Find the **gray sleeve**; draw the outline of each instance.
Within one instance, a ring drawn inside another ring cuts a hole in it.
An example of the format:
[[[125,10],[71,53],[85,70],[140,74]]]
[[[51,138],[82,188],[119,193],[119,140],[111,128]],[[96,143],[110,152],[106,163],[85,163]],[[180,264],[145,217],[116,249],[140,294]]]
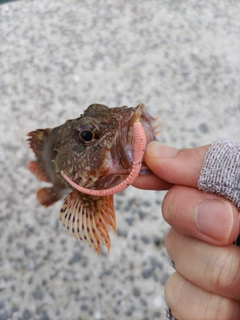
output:
[[[229,140],[220,139],[214,141],[206,153],[205,157],[200,174],[198,184],[198,188],[203,191],[211,193],[215,193],[224,197],[231,200],[236,206],[240,211],[240,143],[235,141]]]

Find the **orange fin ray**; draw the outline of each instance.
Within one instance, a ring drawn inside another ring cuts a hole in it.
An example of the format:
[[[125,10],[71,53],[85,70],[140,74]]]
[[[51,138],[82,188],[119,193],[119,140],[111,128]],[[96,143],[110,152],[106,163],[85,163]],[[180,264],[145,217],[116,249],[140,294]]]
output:
[[[162,122],[158,122],[159,118],[159,116],[155,117],[154,120],[155,124],[154,129],[156,136],[160,134],[162,131],[163,130],[159,128],[162,126]]]
[[[40,189],[37,192],[37,197],[40,204],[47,207],[53,204],[57,201],[61,199],[62,198],[62,194],[59,192],[53,187],[48,187],[50,188],[45,187]]]
[[[50,178],[48,173],[45,167],[45,162],[43,154],[44,154],[44,147],[49,135],[52,130],[47,128],[48,129],[39,129],[28,133],[27,136],[29,137],[27,140],[30,146],[34,152],[37,158],[37,161],[32,161],[28,163],[28,167],[31,172],[36,175],[37,178],[42,181],[49,182],[50,182]]]
[[[39,156],[43,148],[43,146],[48,136],[51,131],[52,130],[48,128],[46,129],[38,129],[29,133],[26,135],[30,137],[26,140],[29,142],[30,146],[34,152],[37,158],[39,158]]]
[[[93,247],[99,255],[100,251],[101,245],[105,245],[109,252],[110,248],[110,242],[109,231],[112,230],[116,232],[116,221],[113,202],[113,196],[95,197],[83,194],[73,190],[65,199],[59,214],[59,222],[69,234]]]
[[[32,161],[28,162],[28,169],[40,180],[46,182],[50,182],[50,181],[46,176],[40,167],[37,161]]]

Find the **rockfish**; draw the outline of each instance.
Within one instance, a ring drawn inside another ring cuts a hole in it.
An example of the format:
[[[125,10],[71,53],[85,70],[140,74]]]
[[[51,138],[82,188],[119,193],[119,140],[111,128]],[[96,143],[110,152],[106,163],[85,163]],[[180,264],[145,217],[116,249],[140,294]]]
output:
[[[156,139],[154,120],[147,112],[144,105],[140,104],[134,108],[122,107],[110,108],[101,104],[91,104],[79,118],[66,121],[63,125],[50,129],[41,129],[28,133],[28,141],[36,156],[37,160],[28,163],[29,170],[36,175],[39,180],[51,183],[52,186],[39,189],[36,194],[40,204],[48,207],[60,199],[70,191],[66,197],[59,214],[59,221],[68,233],[92,246],[99,255],[101,246],[105,244],[109,252],[110,246],[109,230],[116,231],[116,222],[113,199],[113,195],[97,196],[83,193],[72,187],[73,183],[83,187],[94,190],[103,190],[116,186],[124,180],[129,174],[133,165],[133,125],[137,117],[141,123],[145,133],[147,143]],[[150,172],[143,161],[141,165],[141,174],[146,174]],[[63,176],[63,172],[72,180],[72,184],[68,183]]]

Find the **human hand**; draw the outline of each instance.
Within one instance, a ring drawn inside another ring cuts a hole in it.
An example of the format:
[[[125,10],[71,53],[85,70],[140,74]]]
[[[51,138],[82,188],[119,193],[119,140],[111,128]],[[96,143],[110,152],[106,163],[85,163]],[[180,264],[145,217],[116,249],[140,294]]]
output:
[[[138,188],[160,190],[169,189],[164,199],[162,206],[163,217],[172,226],[166,238],[166,247],[169,254],[175,264],[176,272],[171,275],[165,286],[165,297],[174,317],[179,320],[186,320],[190,319],[201,320],[240,319],[240,248],[232,244],[239,234],[239,212],[231,202],[220,196],[200,191],[197,187],[200,172],[204,157],[209,146],[205,146],[198,148],[179,150],[168,147],[153,141],[147,148],[145,158],[147,164],[154,174],[150,176],[140,176],[134,184]]]

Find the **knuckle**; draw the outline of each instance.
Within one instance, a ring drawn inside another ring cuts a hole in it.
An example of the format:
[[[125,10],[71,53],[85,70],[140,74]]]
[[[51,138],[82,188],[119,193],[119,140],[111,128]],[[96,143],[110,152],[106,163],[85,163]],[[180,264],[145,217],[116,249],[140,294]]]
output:
[[[171,225],[173,220],[175,219],[177,214],[178,208],[178,202],[176,201],[178,198],[178,186],[173,186],[167,193],[164,198],[162,204],[162,211],[164,219]]]
[[[239,303],[233,300],[219,297],[215,302],[213,305],[210,300],[211,307],[206,309],[208,310],[206,315],[204,319],[224,320],[228,319],[231,320],[235,320],[239,319],[239,311],[240,311],[239,307]]]
[[[232,250],[228,248],[224,248],[223,250],[219,250],[219,248],[214,248],[209,257],[208,261],[206,265],[205,274],[208,279],[210,285],[214,291],[220,292],[234,286],[234,282],[239,281],[240,275],[240,263],[239,258],[236,253]]]

